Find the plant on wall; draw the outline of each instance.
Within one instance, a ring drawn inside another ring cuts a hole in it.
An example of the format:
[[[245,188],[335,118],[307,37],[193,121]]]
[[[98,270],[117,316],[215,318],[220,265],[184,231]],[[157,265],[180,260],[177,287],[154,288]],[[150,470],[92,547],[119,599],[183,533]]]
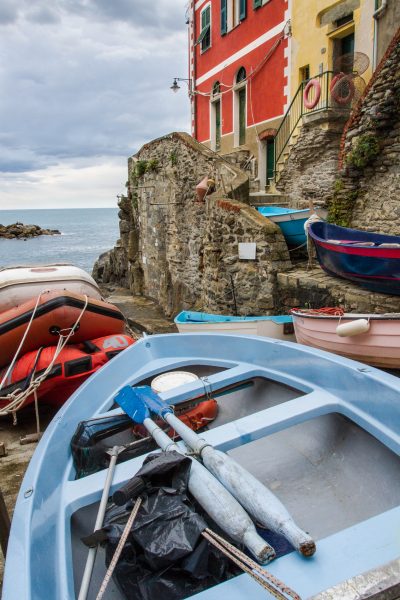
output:
[[[364,168],[373,161],[379,152],[379,144],[376,136],[369,134],[364,134],[359,137],[346,157],[346,163],[357,168]]]

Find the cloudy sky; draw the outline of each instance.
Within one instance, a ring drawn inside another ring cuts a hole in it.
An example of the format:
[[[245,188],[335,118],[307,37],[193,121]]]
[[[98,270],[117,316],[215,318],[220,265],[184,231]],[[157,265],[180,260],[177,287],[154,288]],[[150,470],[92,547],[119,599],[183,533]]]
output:
[[[116,206],[116,195],[124,191],[127,177],[127,158],[139,149],[144,142],[174,130],[189,131],[189,104],[184,82],[178,95],[169,90],[174,76],[187,77],[187,28],[185,24],[186,0],[38,0],[0,0],[0,209],[19,208],[46,208],[88,206]]]

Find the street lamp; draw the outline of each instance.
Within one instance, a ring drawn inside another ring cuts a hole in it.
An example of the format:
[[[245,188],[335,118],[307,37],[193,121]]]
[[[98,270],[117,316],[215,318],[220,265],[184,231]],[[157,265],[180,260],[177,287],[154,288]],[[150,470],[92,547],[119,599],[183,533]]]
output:
[[[173,83],[170,87],[171,90],[175,93],[176,93],[179,91],[180,87],[178,83],[178,81],[184,81],[186,82],[188,86],[189,93],[190,95],[192,91],[191,88],[191,80],[190,78],[188,79],[176,77],[174,77],[173,82]]]

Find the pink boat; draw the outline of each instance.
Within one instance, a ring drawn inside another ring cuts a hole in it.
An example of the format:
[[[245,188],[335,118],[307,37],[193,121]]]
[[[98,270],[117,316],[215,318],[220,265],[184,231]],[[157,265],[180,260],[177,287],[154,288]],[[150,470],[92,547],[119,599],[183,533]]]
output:
[[[400,369],[400,313],[370,314],[345,313],[342,309],[291,309],[297,342],[303,344],[331,352],[381,368]]]

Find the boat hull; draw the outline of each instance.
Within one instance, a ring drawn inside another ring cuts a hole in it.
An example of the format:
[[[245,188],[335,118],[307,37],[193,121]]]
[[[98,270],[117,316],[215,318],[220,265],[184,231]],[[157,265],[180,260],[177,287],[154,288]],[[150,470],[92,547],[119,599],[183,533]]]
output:
[[[266,317],[237,317],[196,312],[192,311],[182,311],[175,319],[175,323],[180,333],[209,332],[223,333],[237,335],[254,335],[274,338],[289,341],[295,341],[292,319],[290,315],[286,315]]]
[[[348,314],[341,317],[318,315],[308,315],[300,311],[293,311],[293,320],[297,342],[303,344],[334,353],[381,368],[394,369],[400,369],[400,315],[390,318],[379,318],[373,315]],[[336,333],[336,329],[339,324],[343,325],[362,318],[369,319],[370,329],[365,333],[347,337],[341,337]]]
[[[310,225],[309,231],[314,243],[319,264],[328,274],[346,279],[358,284],[372,291],[389,294],[400,295],[400,238],[395,236],[388,236],[359,231],[338,227],[325,223],[317,222]]]
[[[61,409],[42,437],[26,472],[14,513],[5,571],[3,600],[43,600],[50,590],[53,598],[74,598],[79,587],[87,552],[80,539],[92,529],[105,478],[104,470],[75,481],[69,444],[79,421],[110,413],[117,390],[126,385],[141,385],[160,373],[175,370],[202,368],[202,378],[163,394],[160,398],[172,405],[187,401],[208,390],[214,394],[222,386],[238,384],[256,377],[257,384],[228,398],[215,421],[201,436],[217,449],[228,451],[257,477],[269,484],[303,527],[317,538],[317,553],[310,561],[293,551],[268,564],[268,570],[305,598],[398,559],[400,518],[400,388],[398,378],[334,355],[296,344],[262,338],[209,334],[147,336],[119,355],[85,382]],[[224,597],[240,600],[265,598],[265,591],[245,574],[197,594],[198,600],[215,600]],[[133,476],[142,464],[144,456],[118,464],[111,489],[111,494]],[[95,598],[105,572],[104,551],[99,550],[89,599]],[[114,583],[110,580],[109,597],[122,598]],[[229,411],[240,411],[236,422],[226,417]]]
[[[259,207],[258,209],[261,214],[276,223],[281,229],[287,243],[289,247],[294,247],[302,245],[306,243],[306,238],[304,226],[306,221],[311,215],[312,213],[310,209],[298,210],[290,209],[286,209],[279,207]]]
[[[66,291],[54,291],[43,293],[36,308],[36,298],[0,314],[0,367],[8,365],[12,360],[32,317],[33,319],[27,336],[19,354],[20,355],[43,346],[51,346],[58,342],[60,330],[65,332],[74,325],[84,308],[85,308],[78,326],[69,343],[76,343],[113,334],[124,333],[125,329],[124,317],[119,309],[111,304],[97,299],[89,298],[85,309],[86,297]]]
[[[27,353],[17,360],[2,389],[0,395],[4,397],[20,390],[24,390],[33,376],[39,377],[54,360],[53,366],[48,376],[36,390],[37,399],[47,404],[60,407],[85,380],[120,352],[135,342],[127,335],[118,334],[91,340],[82,344],[65,346],[54,361],[56,346],[47,347]],[[25,399],[24,407],[36,401],[33,393]],[[0,400],[0,409],[7,409],[8,400]],[[0,372],[0,381],[2,381],[7,369],[5,366]]]
[[[83,270],[72,265],[43,265],[39,266],[7,268],[0,270],[0,312],[8,310],[28,301],[32,298],[36,298],[42,291],[47,289],[58,290],[67,290],[78,294],[87,295],[93,298],[101,299],[101,294],[98,286],[94,279],[87,273]]]

